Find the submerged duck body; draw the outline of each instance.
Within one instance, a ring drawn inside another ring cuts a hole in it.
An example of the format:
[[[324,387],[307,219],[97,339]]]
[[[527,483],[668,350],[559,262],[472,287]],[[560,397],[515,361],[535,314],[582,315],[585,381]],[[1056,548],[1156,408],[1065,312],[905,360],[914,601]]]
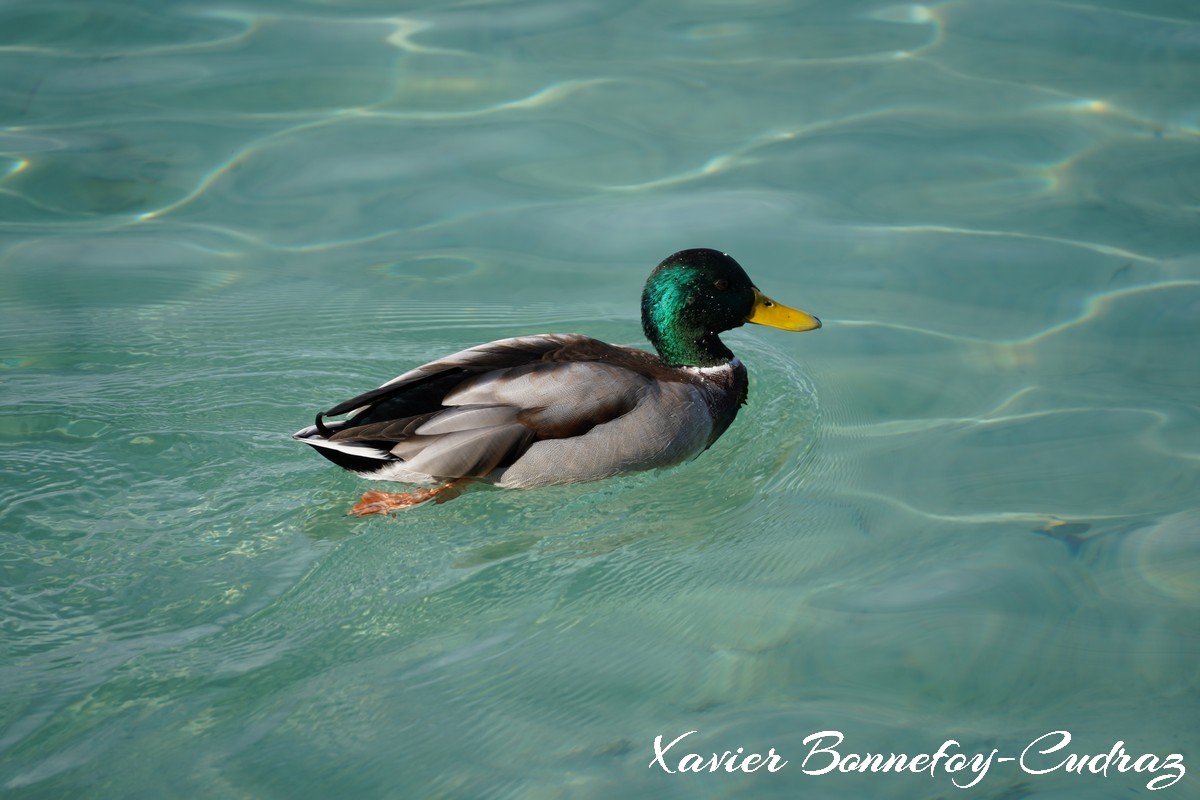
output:
[[[337,464],[366,478],[420,484],[436,483],[448,486],[404,494],[368,492],[353,513],[381,513],[417,504],[471,479],[506,488],[526,488],[599,480],[621,474],[675,465],[702,453],[729,427],[747,396],[747,370],[716,335],[749,321],[797,331],[820,327],[817,318],[771,301],[757,290],[735,260],[714,250],[697,249],[678,252],[661,262],[647,281],[642,302],[642,326],[658,355],[576,334],[548,334],[516,337],[479,345],[411,370],[385,384],[317,415],[316,422],[293,435]]]

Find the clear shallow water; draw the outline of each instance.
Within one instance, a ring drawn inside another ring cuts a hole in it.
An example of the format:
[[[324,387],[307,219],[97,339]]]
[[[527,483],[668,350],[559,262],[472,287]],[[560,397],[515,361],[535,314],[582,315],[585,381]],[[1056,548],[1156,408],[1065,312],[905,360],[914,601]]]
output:
[[[957,793],[947,775],[804,775],[805,736],[834,728],[855,752],[933,752],[944,739],[1011,756],[1046,731],[1072,730],[1072,752],[1183,753],[1192,772],[1158,796],[1189,796],[1197,786],[1200,427],[1200,243],[1196,89],[1200,14],[1187,2],[731,3],[236,3],[8,3],[0,11],[0,498],[0,786],[5,796],[400,797],[938,797]],[[742,329],[729,338],[752,372],[751,405],[703,458],[668,473],[527,493],[481,492],[390,520],[343,516],[364,486],[286,438],[315,411],[452,349],[518,333],[565,329],[638,344],[637,293],[652,264],[683,246],[716,246],[736,256],[764,290],[827,321],[817,334]],[[1125,797],[1146,794],[1145,775],[1031,774],[997,763],[971,792],[981,797]],[[669,775],[651,768],[653,738],[692,731],[690,750],[777,749],[791,764],[776,774]]]

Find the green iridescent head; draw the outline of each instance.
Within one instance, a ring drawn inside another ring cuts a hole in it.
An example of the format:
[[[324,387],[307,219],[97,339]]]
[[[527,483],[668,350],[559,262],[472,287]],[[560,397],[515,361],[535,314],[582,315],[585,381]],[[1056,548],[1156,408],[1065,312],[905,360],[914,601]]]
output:
[[[703,367],[721,365],[732,359],[733,354],[719,339],[718,334],[749,322],[795,331],[813,330],[820,327],[820,321],[809,314],[777,304],[759,292],[740,265],[730,256],[714,250],[701,248],[677,252],[660,263],[648,278],[642,297],[642,320],[644,333],[663,359],[672,365]]]

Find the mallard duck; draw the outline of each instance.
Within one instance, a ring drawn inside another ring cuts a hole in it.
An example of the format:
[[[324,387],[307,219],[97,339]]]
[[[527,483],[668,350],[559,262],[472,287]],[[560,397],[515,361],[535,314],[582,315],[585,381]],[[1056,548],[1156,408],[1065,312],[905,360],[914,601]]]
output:
[[[441,503],[475,480],[507,488],[529,488],[598,480],[631,472],[671,466],[694,457],[712,445],[730,425],[747,396],[747,371],[717,334],[750,322],[798,332],[820,328],[818,318],[772,301],[756,288],[740,265],[728,255],[711,249],[688,249],[669,256],[654,269],[645,284],[641,307],[643,331],[658,355],[576,334],[525,335],[479,345],[413,369],[378,387],[317,414],[315,424],[293,434],[339,466],[370,479],[438,486],[402,493],[367,491],[350,512],[359,515],[386,513],[435,499]],[[337,422],[325,418],[349,415]]]

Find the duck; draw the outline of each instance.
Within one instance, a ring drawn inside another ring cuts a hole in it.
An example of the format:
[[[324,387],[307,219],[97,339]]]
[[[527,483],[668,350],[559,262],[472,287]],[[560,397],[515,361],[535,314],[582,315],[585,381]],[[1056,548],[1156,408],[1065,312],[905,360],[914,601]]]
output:
[[[366,479],[423,485],[408,492],[366,491],[349,513],[355,515],[387,514],[431,501],[446,502],[477,482],[513,490],[602,480],[634,472],[672,467],[707,451],[730,426],[748,395],[747,369],[718,336],[748,322],[796,332],[821,328],[818,317],[771,300],[756,287],[739,263],[725,252],[696,247],[671,254],[656,266],[645,283],[641,301],[642,330],[655,352],[607,343],[585,335],[552,333],[518,336],[477,345],[410,370],[375,388],[316,414],[315,423],[292,435],[337,465]]]

